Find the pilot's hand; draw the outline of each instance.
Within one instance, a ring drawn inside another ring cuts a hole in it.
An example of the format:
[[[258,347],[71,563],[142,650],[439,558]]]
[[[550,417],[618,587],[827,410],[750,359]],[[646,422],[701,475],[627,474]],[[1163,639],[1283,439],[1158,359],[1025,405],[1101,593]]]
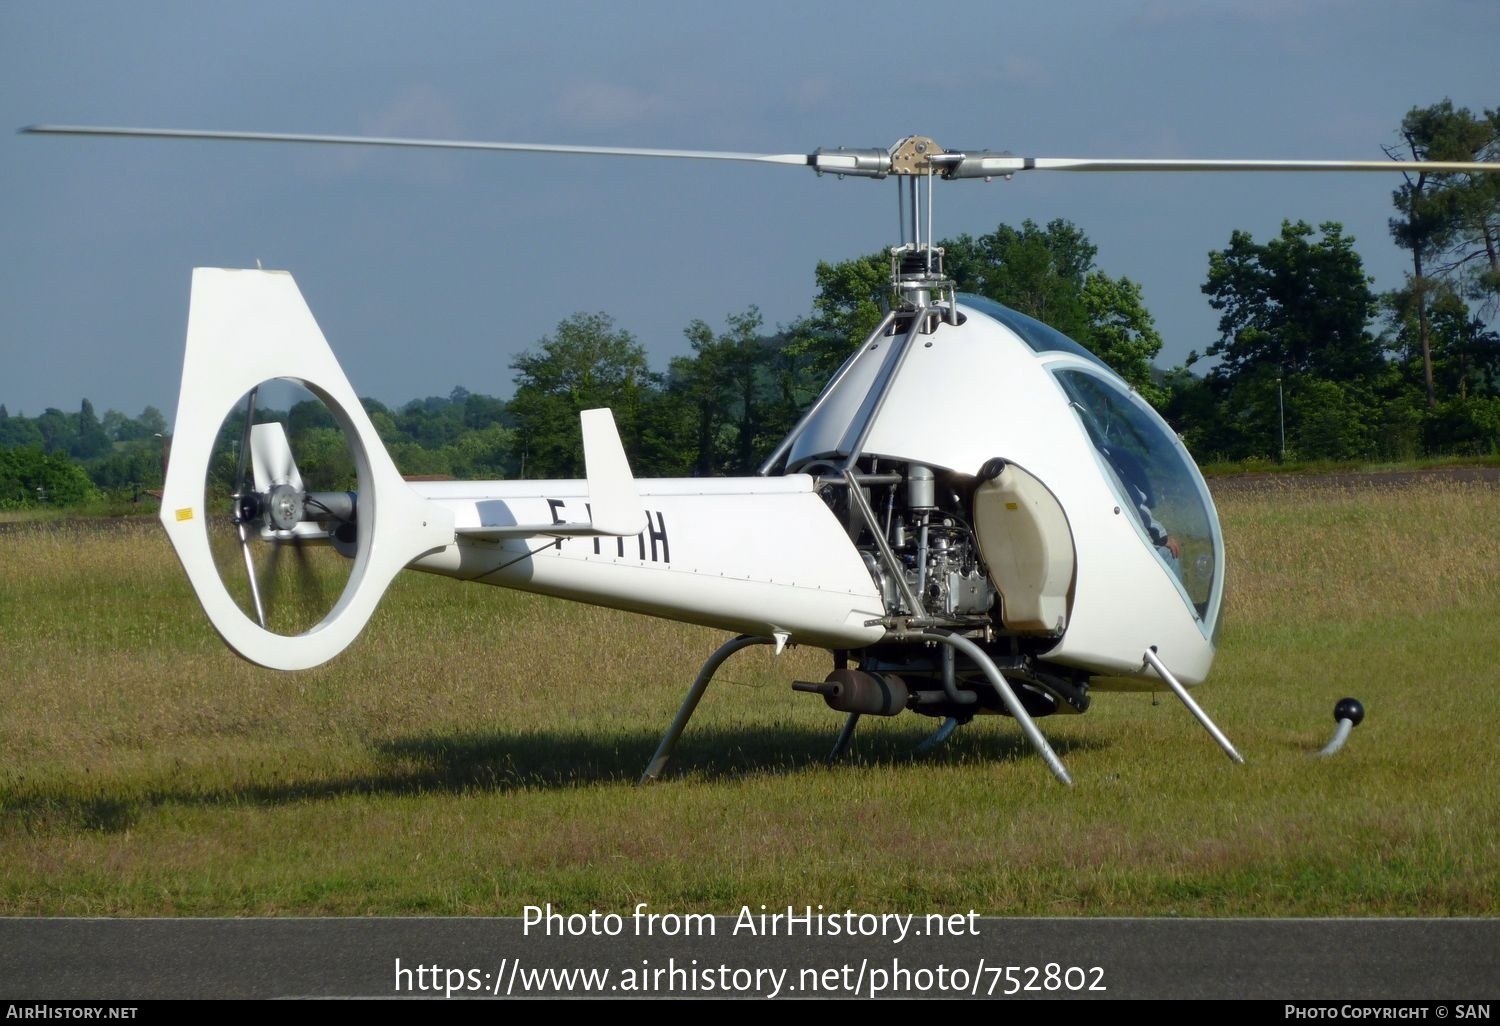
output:
[[[1165,540],[1165,545],[1172,555],[1174,559],[1180,559],[1181,555],[1181,543],[1173,536],[1169,535]]]

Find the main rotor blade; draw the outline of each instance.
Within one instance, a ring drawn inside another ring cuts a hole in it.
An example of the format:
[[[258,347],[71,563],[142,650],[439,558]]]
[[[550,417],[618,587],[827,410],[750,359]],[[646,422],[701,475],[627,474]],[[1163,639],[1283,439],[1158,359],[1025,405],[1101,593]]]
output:
[[[162,138],[422,148],[634,157],[733,161],[803,166],[811,165],[813,157],[808,154],[762,154],[722,151],[564,145],[309,134],[214,131],[98,126],[34,125],[21,129],[23,133],[42,134]]]
[[[543,153],[552,154],[732,161],[812,167],[822,173],[860,177],[883,178],[890,174],[913,174],[913,169],[893,166],[891,152],[884,147],[864,150],[819,150],[813,153],[765,154],[726,151],[566,145],[337,135],[194,130],[103,126],[35,125],[20,129],[24,133],[40,134],[217,140]],[[1118,172],[1375,172],[1500,173],[1500,162],[1150,158],[1024,157],[986,151],[953,151],[933,154],[931,163],[945,179],[1001,177],[1023,171]]]
[[[945,155],[934,159],[934,163],[947,165],[946,178],[991,177],[1025,171],[1117,172],[1373,172],[1500,173],[1500,162],[1329,160],[1080,158],[1021,157],[1003,154],[973,153]]]

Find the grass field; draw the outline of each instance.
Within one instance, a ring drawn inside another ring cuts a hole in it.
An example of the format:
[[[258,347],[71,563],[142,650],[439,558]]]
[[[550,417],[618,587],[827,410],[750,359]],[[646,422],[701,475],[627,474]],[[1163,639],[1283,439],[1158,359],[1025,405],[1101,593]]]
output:
[[[1019,915],[1492,915],[1500,913],[1500,670],[1500,487],[1428,480],[1378,487],[1292,482],[1225,491],[1219,501],[1230,556],[1227,624],[1214,674],[1195,694],[1249,760],[1233,766],[1171,695],[1099,695],[1088,715],[1039,721],[1078,783],[1060,787],[1006,718],[982,718],[928,757],[910,753],[932,722],[909,716],[862,724],[852,760],[831,768],[822,761],[841,719],[786,683],[826,673],[826,653],[753,649],[730,660],[698,711],[664,783],[644,790],[633,784],[698,667],[723,634],[411,574],[398,581],[362,639],[329,667],[289,675],[260,670],[235,658],[209,629],[157,525],[8,527],[0,543],[0,913],[78,915],[517,914],[525,903],[625,911],[644,900],[660,911],[733,913],[743,904]],[[1332,705],[1346,693],[1363,699],[1369,716],[1336,759],[1310,758],[1333,731]]]

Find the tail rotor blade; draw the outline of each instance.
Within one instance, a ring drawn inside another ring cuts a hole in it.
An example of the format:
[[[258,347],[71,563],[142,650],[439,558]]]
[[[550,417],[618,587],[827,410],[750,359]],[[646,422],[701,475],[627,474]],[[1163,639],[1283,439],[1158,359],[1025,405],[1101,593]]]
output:
[[[297,467],[283,426],[278,421],[255,425],[250,440],[250,447],[255,487],[258,492],[267,492],[276,484],[290,484],[298,493],[304,490],[303,480]]]
[[[233,498],[234,503],[233,518],[237,528],[246,569],[250,593],[258,623],[263,628],[267,625],[257,580],[253,557],[251,551],[243,501],[247,494],[248,474],[250,470],[252,430],[258,385],[248,392],[245,413],[245,420],[238,457],[238,461]]]
[[[270,553],[264,568],[264,576],[263,601],[266,608],[271,611],[270,615],[274,617],[280,601],[280,564],[282,544],[279,540],[273,539],[269,546]]]
[[[245,522],[239,521],[237,527],[246,568],[250,592],[259,626],[266,628],[266,619],[257,581],[257,578],[249,541],[249,537]]]
[[[317,572],[307,547],[299,535],[293,541],[297,569],[299,592],[299,602],[311,607],[320,607],[325,604],[323,579]]]

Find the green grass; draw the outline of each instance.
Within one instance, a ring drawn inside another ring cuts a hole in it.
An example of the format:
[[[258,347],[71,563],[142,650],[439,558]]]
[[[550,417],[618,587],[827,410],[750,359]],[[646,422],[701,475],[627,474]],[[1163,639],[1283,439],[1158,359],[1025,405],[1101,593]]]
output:
[[[1500,454],[1493,453],[1486,455],[1458,455],[1430,456],[1398,461],[1366,460],[1291,459],[1284,461],[1256,458],[1243,460],[1205,463],[1199,468],[1207,478],[1231,477],[1261,473],[1294,474],[1381,473],[1386,472],[1436,470],[1460,467],[1500,467]]]
[[[1230,563],[1225,635],[1214,674],[1196,695],[1250,761],[1233,766],[1171,696],[1099,695],[1088,715],[1040,721],[1078,783],[1059,787],[1006,718],[977,720],[932,756],[910,754],[931,723],[911,716],[861,724],[853,760],[831,768],[822,762],[841,719],[786,683],[826,673],[826,653],[752,649],[731,659],[702,704],[663,783],[643,790],[633,784],[700,664],[723,634],[414,574],[399,579],[362,639],[329,667],[290,675],[261,670],[234,657],[207,626],[157,525],[38,525],[0,533],[0,913],[80,915],[517,914],[525,903],[625,911],[644,900],[659,911],[732,913],[745,903],[1016,915],[1492,915],[1500,913],[1500,806],[1496,627],[1500,614],[1500,489],[1479,484],[1429,484],[1378,490],[1315,485],[1221,496]],[[1363,699],[1369,717],[1336,759],[1309,758],[1331,735],[1333,701],[1348,693]]]

